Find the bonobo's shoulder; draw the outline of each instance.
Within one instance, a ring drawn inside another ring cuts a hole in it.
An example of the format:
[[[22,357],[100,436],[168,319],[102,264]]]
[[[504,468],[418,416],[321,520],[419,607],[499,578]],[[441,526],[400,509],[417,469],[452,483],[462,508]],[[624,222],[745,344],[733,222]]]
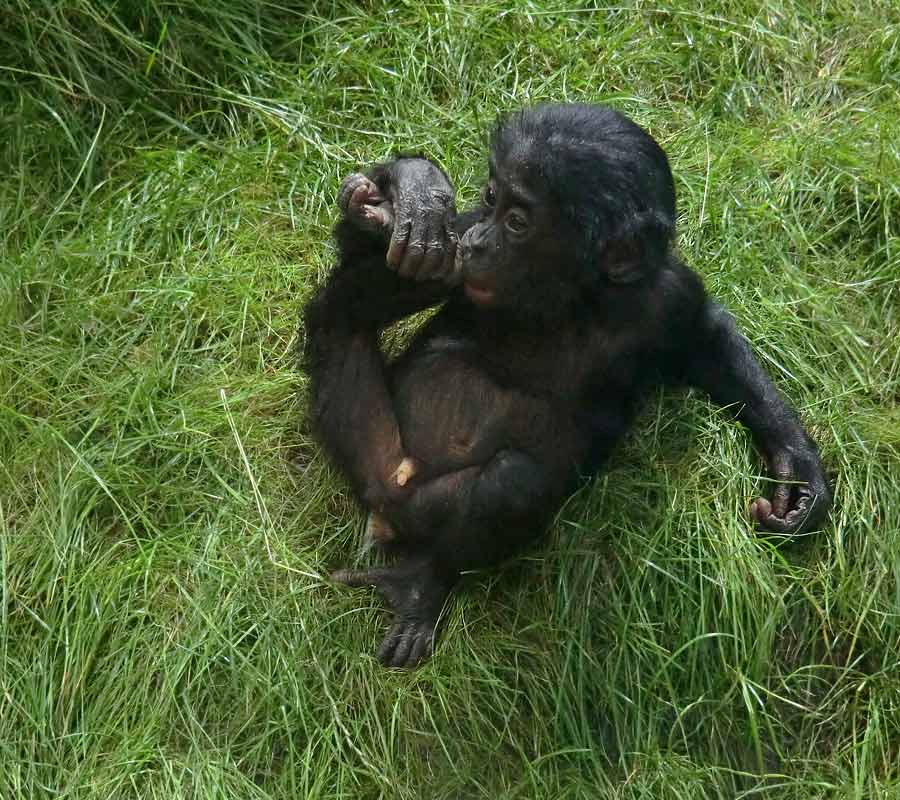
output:
[[[675,300],[693,307],[701,307],[706,299],[706,292],[701,277],[675,256],[670,256],[658,274],[658,281],[656,285],[656,291],[671,301]]]
[[[708,297],[699,276],[676,259],[670,259],[654,276],[652,281],[643,287],[641,301],[638,305],[640,309],[641,322],[635,327],[639,329],[641,339],[665,350],[677,350],[691,338],[691,333],[699,323]]]

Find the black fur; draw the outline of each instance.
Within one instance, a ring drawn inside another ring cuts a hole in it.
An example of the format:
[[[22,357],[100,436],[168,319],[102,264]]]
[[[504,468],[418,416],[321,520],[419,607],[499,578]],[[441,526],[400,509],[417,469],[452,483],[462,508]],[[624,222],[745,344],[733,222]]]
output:
[[[410,232],[402,263],[393,270],[384,263],[388,231],[365,232],[358,224],[366,203],[350,208],[335,230],[340,258],[332,275],[305,309],[307,367],[312,377],[312,414],[321,442],[347,477],[361,504],[376,516],[371,528],[398,558],[394,567],[336,573],[336,578],[351,585],[372,584],[380,588],[397,615],[379,654],[385,664],[411,667],[429,652],[439,611],[461,571],[494,564],[540,533],[580,476],[600,466],[632,420],[649,387],[661,381],[688,383],[708,390],[716,401],[731,405],[753,433],[777,481],[772,501],[758,500],[752,511],[762,528],[790,535],[810,530],[822,520],[831,500],[816,448],[766,376],[728,314],[707,296],[698,277],[679,260],[672,248],[676,212],[673,180],[664,151],[639,126],[609,108],[585,105],[543,105],[508,116],[499,123],[492,136],[489,183],[479,208],[448,220],[455,228],[440,240],[442,206],[428,199],[447,192],[446,176],[425,160],[399,159],[372,168],[373,203],[388,198]],[[444,304],[395,361],[386,365],[378,346],[379,331],[398,319],[439,302]],[[443,248],[454,247],[459,240],[455,270],[434,272]],[[406,482],[396,479],[402,462],[415,474]]]

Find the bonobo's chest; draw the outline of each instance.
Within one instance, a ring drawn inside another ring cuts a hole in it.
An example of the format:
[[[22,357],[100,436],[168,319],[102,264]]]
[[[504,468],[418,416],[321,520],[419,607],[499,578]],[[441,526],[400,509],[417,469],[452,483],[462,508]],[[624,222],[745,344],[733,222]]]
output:
[[[530,393],[579,402],[586,390],[593,393],[604,384],[614,385],[619,392],[631,382],[642,361],[637,355],[635,340],[604,326],[600,321],[587,319],[556,324],[536,322],[532,324],[483,316],[457,321],[446,333],[435,335],[430,342],[430,347],[436,350],[467,352],[469,358],[498,384]]]

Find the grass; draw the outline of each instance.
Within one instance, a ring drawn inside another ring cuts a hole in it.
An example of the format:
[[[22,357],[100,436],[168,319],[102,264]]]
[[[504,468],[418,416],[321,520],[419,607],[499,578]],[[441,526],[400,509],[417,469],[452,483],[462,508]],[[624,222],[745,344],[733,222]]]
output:
[[[8,0],[0,8],[0,678],[0,798],[855,798],[900,798],[900,11],[893,0],[636,2],[596,8],[582,2],[354,3]],[[443,163],[467,200],[484,174],[485,132],[497,111],[544,99],[605,101],[632,115],[664,143],[677,177],[681,252],[734,313],[783,390],[797,403],[836,480],[836,510],[822,533],[781,550],[752,534],[745,507],[763,480],[746,433],[698,395],[659,393],[605,475],[581,489],[561,511],[546,543],[499,571],[473,578],[449,614],[436,659],[415,673],[387,672],[372,657],[386,620],[377,599],[333,588],[327,570],[358,559],[361,515],[309,436],[294,349],[298,309],[331,264],[329,233],[340,176],[397,148],[423,149]]]

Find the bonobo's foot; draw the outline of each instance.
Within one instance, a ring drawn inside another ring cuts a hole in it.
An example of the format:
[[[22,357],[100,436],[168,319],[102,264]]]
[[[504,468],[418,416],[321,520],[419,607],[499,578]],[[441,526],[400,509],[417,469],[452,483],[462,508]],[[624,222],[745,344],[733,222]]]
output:
[[[427,561],[405,561],[389,567],[380,567],[358,570],[339,570],[332,574],[331,579],[352,587],[374,586],[384,597],[395,614],[393,622],[378,651],[377,657],[385,666],[412,668],[431,654],[437,625],[444,604],[451,591],[453,582],[439,575]]]
[[[392,203],[384,197],[375,183],[361,173],[354,173],[347,176],[342,183],[338,196],[338,204],[345,216],[359,228],[375,233],[383,233],[387,240],[393,229],[394,217]]]
[[[364,540],[377,544],[382,545],[388,544],[396,539],[396,533],[390,522],[383,516],[373,511],[367,517],[364,535]]]
[[[750,513],[762,529],[769,532],[789,536],[801,535],[820,526],[832,504],[832,497],[818,454],[812,444],[805,444],[797,447],[786,447],[772,457],[769,464],[771,472],[776,484],[770,499],[759,498],[751,504]]]

